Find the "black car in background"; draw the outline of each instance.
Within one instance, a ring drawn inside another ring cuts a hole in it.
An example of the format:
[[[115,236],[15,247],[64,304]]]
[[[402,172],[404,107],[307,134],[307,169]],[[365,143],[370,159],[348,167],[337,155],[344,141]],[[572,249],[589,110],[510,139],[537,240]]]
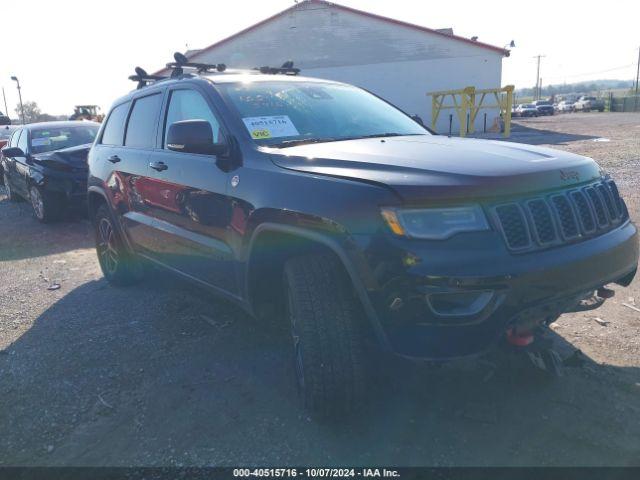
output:
[[[536,108],[537,110],[539,115],[554,115],[555,111],[552,102],[545,100],[537,100],[539,101],[534,101],[533,104]]]
[[[36,123],[22,126],[15,130],[8,143],[2,150],[0,161],[0,175],[10,200],[15,200],[20,197],[30,200],[36,217],[39,221],[46,223],[58,219],[66,209],[86,205],[87,155],[100,126],[97,122],[56,122]]]
[[[289,324],[293,357],[302,398],[311,411],[321,416],[354,411],[371,392],[367,387],[372,357],[388,351],[407,358],[435,361],[476,356],[500,344],[544,349],[542,334],[563,312],[572,311],[597,291],[607,296],[606,283],[630,284],[638,263],[638,235],[614,182],[593,160],[575,154],[528,145],[434,135],[397,108],[361,89],[338,82],[249,71],[221,72],[222,67],[196,64],[192,74],[180,63],[169,78],[134,76],[140,87],[115,102],[89,154],[88,209],[95,230],[98,259],[107,281],[120,286],[140,280],[144,262],[161,267],[161,275],[178,274],[236,303],[262,321]]]

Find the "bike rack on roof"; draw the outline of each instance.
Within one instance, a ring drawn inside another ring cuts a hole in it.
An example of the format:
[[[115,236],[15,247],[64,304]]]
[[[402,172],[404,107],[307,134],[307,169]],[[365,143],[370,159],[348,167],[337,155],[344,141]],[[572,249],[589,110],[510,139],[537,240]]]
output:
[[[226,71],[226,65],[222,63],[216,64],[210,64],[190,62],[185,55],[179,52],[175,52],[174,57],[175,61],[170,63],[166,64],[167,69],[172,69],[171,78],[175,78],[183,74],[185,68],[191,68],[196,70],[199,74],[213,71],[222,72]]]
[[[174,62],[166,63],[166,68],[172,71],[170,76],[148,74],[145,70],[140,67],[135,68],[135,75],[128,76],[130,80],[138,82],[137,89],[143,88],[150,83],[171,78],[176,78],[184,75],[184,69],[195,69],[198,74],[210,72],[217,72],[222,73],[228,69],[224,63],[212,64],[189,62],[188,58],[183,54],[179,52],[174,52]],[[254,71],[258,71],[263,74],[274,74],[297,75],[301,72],[299,68],[294,68],[294,62],[290,60],[283,63],[281,67],[272,67],[266,66],[253,68]]]
[[[264,74],[274,74],[297,75],[301,72],[299,68],[294,68],[294,63],[290,60],[283,63],[281,67],[271,67],[267,66],[257,67],[253,70],[257,70]]]
[[[138,66],[139,67],[135,67],[135,75],[128,76],[129,80],[138,82],[137,89],[140,89],[149,84],[147,83],[154,82],[160,80],[166,79],[167,77],[159,75],[155,75],[149,74],[142,68]]]

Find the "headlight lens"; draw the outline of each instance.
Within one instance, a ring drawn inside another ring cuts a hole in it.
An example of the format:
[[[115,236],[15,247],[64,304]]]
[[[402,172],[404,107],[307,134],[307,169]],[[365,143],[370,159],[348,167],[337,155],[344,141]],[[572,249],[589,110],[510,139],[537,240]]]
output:
[[[489,230],[489,226],[485,215],[479,204],[466,206],[445,208],[407,209],[397,208],[383,208],[381,213],[387,224],[395,234],[407,237],[425,239],[446,239],[457,233],[464,232]]]

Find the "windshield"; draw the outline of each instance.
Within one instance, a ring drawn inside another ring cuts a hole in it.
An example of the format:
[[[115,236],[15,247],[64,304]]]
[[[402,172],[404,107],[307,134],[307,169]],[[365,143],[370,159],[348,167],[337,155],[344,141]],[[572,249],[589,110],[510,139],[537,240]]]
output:
[[[356,87],[336,84],[312,82],[274,82],[266,82],[223,84],[221,87],[239,114],[254,141],[258,144],[283,147],[300,143],[323,142],[359,138],[404,135],[430,135],[427,130],[399,110],[373,95]]]
[[[31,150],[33,154],[37,154],[67,148],[84,144],[92,143],[96,136],[98,129],[97,125],[90,124],[80,126],[43,128],[31,130]]]

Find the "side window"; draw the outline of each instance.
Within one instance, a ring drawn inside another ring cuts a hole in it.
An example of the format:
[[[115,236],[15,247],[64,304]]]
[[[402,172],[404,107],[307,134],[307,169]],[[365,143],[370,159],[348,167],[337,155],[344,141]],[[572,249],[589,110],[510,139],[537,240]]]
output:
[[[101,143],[107,145],[122,146],[123,142],[125,122],[129,107],[130,101],[113,108],[107,120],[102,136]]]
[[[135,100],[131,114],[127,125],[125,142],[125,146],[145,148],[151,148],[155,146],[155,136],[162,100],[162,95],[158,93]]]
[[[209,107],[204,97],[198,92],[194,90],[174,90],[171,93],[164,131],[163,148],[166,148],[166,134],[170,125],[176,122],[186,120],[205,120],[209,122],[211,126],[213,134],[214,142],[218,142],[220,132],[220,124]]]
[[[29,152],[28,151],[28,131],[26,130],[22,130],[22,133],[18,141],[18,145],[17,146],[25,153]]]

